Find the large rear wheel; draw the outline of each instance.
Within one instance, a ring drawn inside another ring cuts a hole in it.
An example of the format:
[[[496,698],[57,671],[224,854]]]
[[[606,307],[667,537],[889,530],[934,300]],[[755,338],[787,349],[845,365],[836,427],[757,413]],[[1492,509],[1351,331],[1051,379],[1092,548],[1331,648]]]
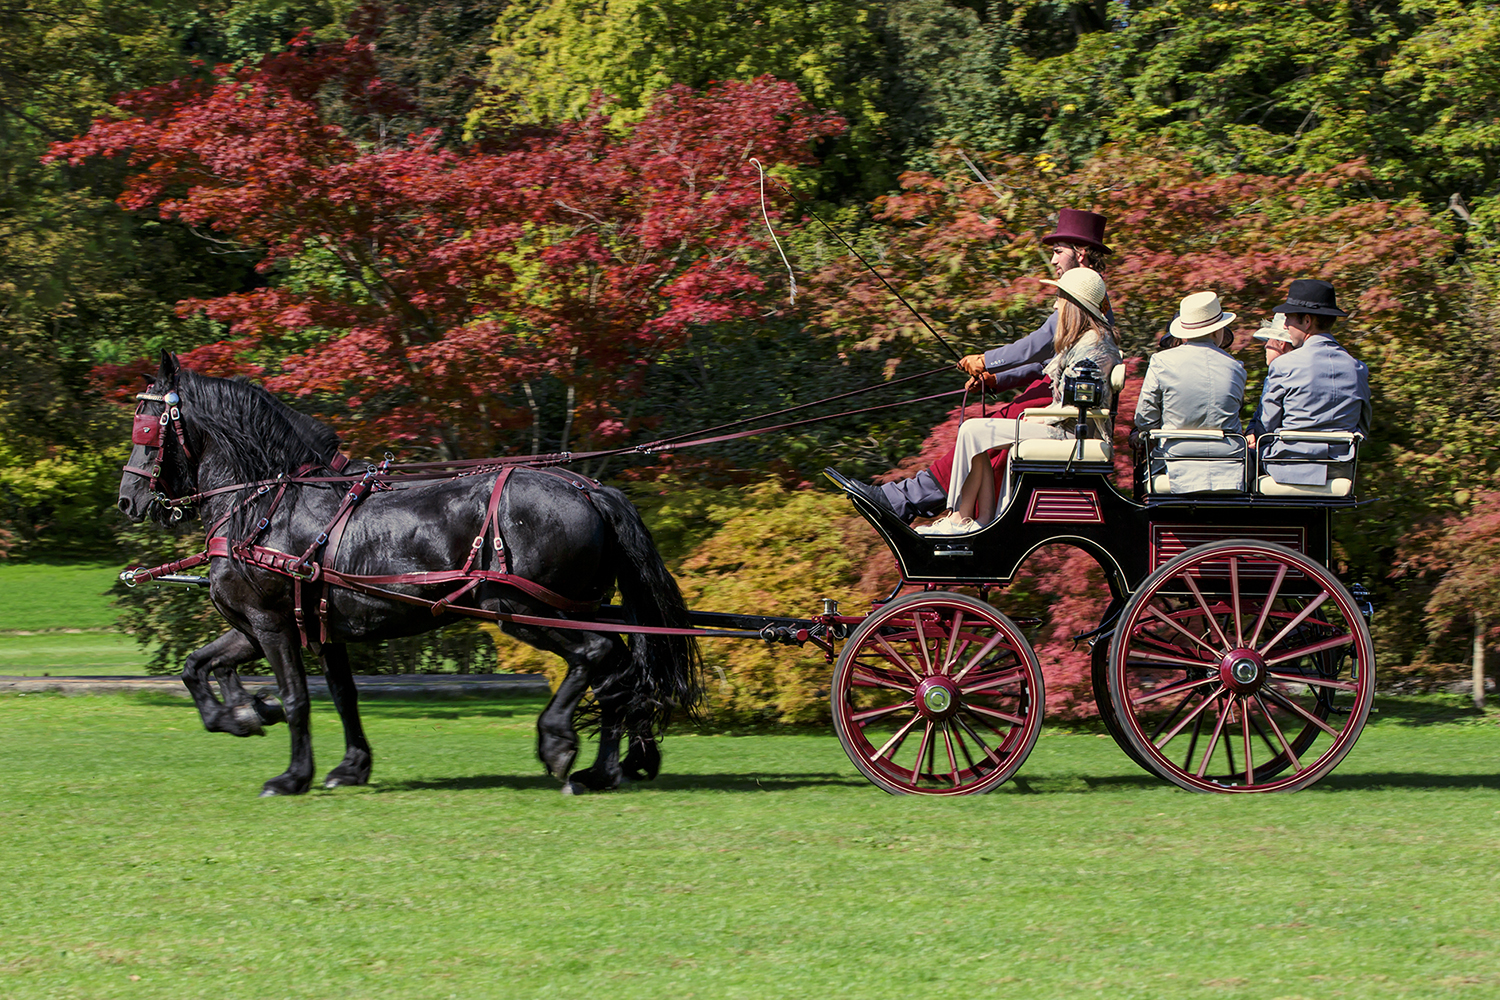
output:
[[[1144,766],[1185,789],[1214,792],[1257,792],[1301,789],[1329,774],[1354,745],[1366,720],[1374,693],[1374,651],[1368,629],[1353,598],[1331,572],[1312,559],[1284,547],[1251,540],[1231,540],[1193,548],[1162,566],[1144,582],[1123,611],[1109,651],[1107,683],[1118,727]]]
[[[947,592],[910,594],[875,611],[851,635],[836,663],[832,683],[834,724],[841,743],[854,765],[875,784],[893,794],[963,795],[987,792],[1005,782],[1022,766],[1040,731],[1045,703],[1042,673],[1036,657],[1018,626],[991,606],[969,596]]]

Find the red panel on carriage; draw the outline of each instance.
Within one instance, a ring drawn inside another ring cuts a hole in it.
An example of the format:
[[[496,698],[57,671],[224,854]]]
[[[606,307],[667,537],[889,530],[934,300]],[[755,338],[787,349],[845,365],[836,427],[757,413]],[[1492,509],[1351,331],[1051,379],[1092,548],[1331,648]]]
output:
[[[1026,522],[1054,522],[1104,524],[1097,492],[1092,490],[1037,489],[1032,494],[1025,519]]]
[[[1184,552],[1201,545],[1233,539],[1248,539],[1276,544],[1303,554],[1307,554],[1306,529],[1302,527],[1237,526],[1229,525],[1179,525],[1156,523],[1151,526],[1151,558],[1150,567],[1152,571]],[[1244,578],[1273,578],[1280,564],[1241,559],[1238,574]],[[1205,562],[1193,571],[1191,575],[1228,578],[1229,568],[1226,562]],[[1292,569],[1287,578],[1297,578],[1301,575]]]

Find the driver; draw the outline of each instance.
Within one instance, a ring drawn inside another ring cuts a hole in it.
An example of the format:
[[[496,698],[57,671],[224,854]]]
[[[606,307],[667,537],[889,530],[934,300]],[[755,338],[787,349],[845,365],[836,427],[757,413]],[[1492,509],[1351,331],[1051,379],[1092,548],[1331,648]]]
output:
[[[1018,417],[1025,408],[1051,405],[1053,388],[1043,368],[1053,357],[1058,314],[1055,310],[1039,328],[1016,342],[962,358],[957,366],[971,377],[971,388],[981,379],[988,390],[996,392],[1025,387],[1012,402],[1000,408],[1000,417]],[[920,516],[934,516],[950,506],[947,487],[953,472],[955,454],[951,451],[912,478],[873,486],[851,480],[848,487],[908,523]],[[1041,240],[1052,247],[1051,264],[1059,279],[1078,266],[1102,273],[1111,250],[1103,241],[1107,218],[1095,212],[1061,208],[1056,229]],[[1002,475],[1008,449],[1001,448],[989,458],[995,475]],[[1112,323],[1114,315],[1105,302],[1104,316]]]

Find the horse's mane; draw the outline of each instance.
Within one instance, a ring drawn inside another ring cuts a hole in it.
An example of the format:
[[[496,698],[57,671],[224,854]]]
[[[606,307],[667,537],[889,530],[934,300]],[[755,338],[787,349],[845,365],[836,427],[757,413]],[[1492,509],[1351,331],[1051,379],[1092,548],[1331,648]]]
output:
[[[247,382],[210,377],[184,370],[178,375],[185,415],[199,431],[220,445],[233,482],[250,482],[273,478],[283,473],[291,475],[309,462],[324,468],[339,450],[340,440],[335,432],[320,421],[291,409],[264,389]]]

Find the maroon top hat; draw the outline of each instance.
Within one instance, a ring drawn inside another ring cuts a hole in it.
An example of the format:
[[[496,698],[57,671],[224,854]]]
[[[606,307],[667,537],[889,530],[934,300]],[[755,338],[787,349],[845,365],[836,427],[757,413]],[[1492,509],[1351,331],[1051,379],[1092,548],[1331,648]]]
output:
[[[1107,220],[1105,216],[1089,211],[1064,208],[1060,210],[1056,231],[1042,238],[1043,244],[1066,243],[1071,245],[1080,244],[1092,246],[1106,253],[1112,253],[1111,249],[1103,243],[1103,239]]]

